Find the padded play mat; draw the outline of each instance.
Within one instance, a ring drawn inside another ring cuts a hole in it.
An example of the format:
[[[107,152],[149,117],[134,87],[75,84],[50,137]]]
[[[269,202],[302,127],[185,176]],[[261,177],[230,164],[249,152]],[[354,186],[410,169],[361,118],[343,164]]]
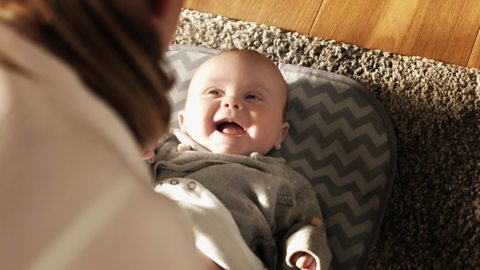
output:
[[[382,106],[368,90],[352,79],[329,72],[294,65],[278,64],[279,68],[289,85],[289,104],[287,110],[287,119],[290,124],[290,129],[281,150],[273,154],[283,156],[289,165],[304,175],[312,183],[322,210],[327,228],[328,241],[333,254],[331,269],[364,269],[381,226],[383,215],[395,175],[396,153],[395,137],[391,123]],[[220,51],[200,47],[172,45],[167,55],[170,62],[172,71],[176,73],[176,83],[170,94],[172,109],[172,127],[178,127],[176,113],[183,108],[189,83],[196,68],[204,61]]]

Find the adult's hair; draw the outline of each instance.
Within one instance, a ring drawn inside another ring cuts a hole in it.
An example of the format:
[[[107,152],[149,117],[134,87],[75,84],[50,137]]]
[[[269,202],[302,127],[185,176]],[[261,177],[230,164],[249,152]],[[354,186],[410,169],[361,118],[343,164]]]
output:
[[[165,94],[173,82],[162,69],[159,62],[162,56],[161,47],[157,31],[148,20],[125,14],[125,8],[119,8],[119,1],[105,0],[0,0],[1,20],[40,44],[69,64],[75,69],[91,91],[108,103],[123,119],[132,131],[141,147],[145,147],[159,138],[166,129],[170,115],[170,108]],[[143,0],[155,10],[153,6],[159,1]]]

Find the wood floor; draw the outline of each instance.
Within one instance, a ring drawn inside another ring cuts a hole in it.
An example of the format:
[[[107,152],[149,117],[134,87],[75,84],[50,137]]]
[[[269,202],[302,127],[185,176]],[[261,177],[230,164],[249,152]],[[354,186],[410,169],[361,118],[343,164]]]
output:
[[[331,39],[372,49],[378,49],[405,55],[424,57],[452,64],[469,67],[480,68],[480,0],[186,0],[184,7],[190,9],[225,16],[231,18],[279,27],[286,30],[319,37],[326,39]]]

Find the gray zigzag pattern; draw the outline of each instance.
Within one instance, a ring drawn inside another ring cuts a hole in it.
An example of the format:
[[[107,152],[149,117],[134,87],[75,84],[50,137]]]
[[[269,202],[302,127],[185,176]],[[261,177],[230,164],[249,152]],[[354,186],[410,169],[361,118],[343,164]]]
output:
[[[324,190],[320,190],[319,187],[315,188],[318,197],[327,208],[326,212],[328,215],[327,222],[326,220],[327,225],[332,225],[334,221],[335,214],[344,214],[348,216],[345,220],[349,220],[349,226],[358,225],[369,220],[371,221],[371,214],[377,212],[379,203],[379,196],[372,196],[369,201],[361,203],[360,205],[354,197],[355,194],[346,190],[340,196],[340,198],[337,198],[332,195]],[[364,230],[366,228],[360,227]]]
[[[353,195],[356,203],[361,204],[368,202],[372,197],[378,198],[382,196],[383,194],[384,187],[383,183],[377,182],[373,185],[367,190],[361,189],[362,186],[357,183],[355,183],[365,179],[352,179],[351,183],[346,184],[341,186],[336,186],[334,181],[332,181],[330,177],[326,176],[313,179],[312,184],[316,188],[321,187],[325,189],[317,192],[329,191],[330,197],[335,198],[348,191]],[[321,186],[323,185],[328,186],[328,187]]]
[[[352,179],[351,183],[340,186],[336,186],[334,180],[327,176],[313,179],[310,180],[315,189],[317,194],[321,194],[319,199],[324,200],[328,206],[338,205],[340,201],[347,200],[350,205],[351,209],[359,215],[365,210],[354,211],[356,209],[360,209],[366,205],[370,205],[377,210],[379,205],[371,205],[370,203],[374,200],[381,199],[384,195],[385,188],[383,183],[374,183],[367,191],[360,183],[366,180],[362,179]],[[302,169],[293,167],[302,173]],[[346,192],[350,192],[347,195]]]
[[[319,202],[324,210],[325,220],[328,234],[336,237],[339,241],[335,248],[332,267],[340,269],[354,268],[357,260],[352,258],[362,255],[363,245],[357,246],[369,239],[373,228],[372,222],[378,214],[381,199],[384,194],[384,184],[378,183],[368,192],[358,187],[370,179],[385,179],[384,174],[389,164],[389,147],[386,135],[380,120],[373,109],[369,112],[363,108],[369,108],[369,104],[354,106],[352,100],[359,104],[363,104],[361,99],[353,99],[351,94],[339,93],[333,87],[318,88],[311,92],[305,91],[311,85],[307,80],[291,88],[301,93],[296,95],[291,95],[290,105],[293,109],[288,112],[287,116],[297,121],[289,121],[293,123],[290,136],[284,144],[283,153],[290,152],[288,156],[294,158],[296,151],[303,159],[295,161],[294,168],[305,173],[315,187]],[[327,164],[339,175],[355,172],[359,172],[361,177],[339,188],[330,177],[315,177],[315,172],[321,173],[322,164]],[[307,171],[300,168],[308,167],[320,169]],[[329,154],[324,151],[329,147],[334,148]],[[379,157],[378,161],[372,163],[374,157]],[[329,126],[333,131],[325,133]],[[360,148],[366,151],[355,153]],[[323,120],[323,125],[319,125],[319,120]],[[334,240],[329,236],[329,242]],[[336,106],[337,102],[343,104]],[[347,105],[346,99],[350,101]],[[356,248],[356,252],[351,251]]]
[[[343,203],[338,205],[332,206],[328,205],[328,209],[330,217],[329,219],[330,225],[333,221],[335,214],[341,213],[345,215],[345,218],[352,227],[362,225],[367,222],[371,222],[372,218],[377,214],[377,210],[372,207],[364,207],[364,209],[361,209],[362,213],[361,215],[357,215],[359,211],[353,211],[351,208],[351,204]],[[378,201],[372,200],[372,204],[377,204],[378,206]],[[359,227],[362,233],[366,230],[362,227]],[[349,231],[349,235],[353,235],[351,231]],[[356,218],[352,218],[353,215]],[[359,233],[354,233],[357,234]]]
[[[353,114],[352,111],[346,108],[342,109],[331,114],[328,109],[323,102],[317,104],[316,103],[314,107],[306,108],[303,107],[303,100],[298,99],[298,98],[294,96],[289,99],[289,111],[287,111],[287,116],[293,108],[299,116],[303,117],[310,116],[316,114],[321,115],[326,123],[330,123],[336,121],[340,118],[345,118],[351,126],[355,128],[364,125],[368,123],[372,124],[377,132],[381,134],[384,130],[384,127],[382,125],[382,121],[378,117],[374,111],[364,116],[359,117],[359,116]]]
[[[177,91],[181,93],[187,90],[187,86],[188,86],[193,75],[193,71],[201,65],[205,60],[210,57],[202,54],[196,54],[199,56],[195,58],[181,52],[177,52],[173,53],[169,53],[168,58],[172,67],[176,67],[174,71],[181,71],[177,73],[177,79],[178,81],[176,85]],[[186,75],[182,75],[182,68],[184,72],[185,70]],[[178,100],[173,100],[176,102]]]
[[[304,95],[308,98],[304,100],[307,100],[316,96],[323,92],[329,95],[332,100],[335,104],[339,104],[343,101],[349,99],[353,99],[359,108],[370,107],[370,105],[366,99],[357,93],[352,93],[352,91],[339,91],[331,82],[320,79],[321,83],[312,84],[309,80],[305,79],[300,79],[292,83],[289,87],[291,96],[297,94]],[[309,102],[305,103],[305,107],[309,107],[311,106]],[[355,111],[356,107],[348,107]],[[360,113],[353,113],[356,115],[360,115]],[[344,106],[338,106],[342,108]],[[304,90],[308,89],[308,91]]]
[[[345,248],[340,244],[341,240],[334,237],[328,239],[332,249],[336,250],[336,251],[332,259],[332,269],[355,269],[354,265],[358,264],[358,260],[362,253],[365,248],[366,244],[365,243],[369,240],[370,236],[366,235],[364,236],[366,237],[354,239],[359,243],[350,247]]]
[[[336,121],[329,124],[317,113],[309,116],[302,117],[297,114],[297,110],[292,109],[287,112],[287,119],[290,123],[292,128],[292,132],[295,132],[295,136],[299,136],[303,139],[311,133],[308,132],[313,132],[313,134],[318,135],[331,137],[332,133],[340,131],[343,133],[343,138],[349,141],[353,141],[358,138],[367,136],[368,141],[366,142],[369,148],[375,148],[380,147],[387,142],[387,133],[377,133],[372,124],[368,122],[361,126],[355,128],[349,125],[345,119],[341,118]],[[296,104],[290,104],[293,106]]]
[[[289,109],[286,116],[292,126],[280,152],[286,159],[288,164],[308,178],[313,185],[324,214],[329,244],[333,252],[332,269],[353,269],[357,267],[368,243],[372,238],[373,224],[379,217],[380,204],[384,197],[386,173],[390,165],[390,153],[388,137],[381,119],[374,108],[358,89],[338,82],[332,82],[326,79],[303,76],[297,79],[289,73]],[[183,107],[187,88],[195,69],[210,56],[199,53],[175,52],[168,56],[175,69],[181,71],[176,86],[170,93],[174,114]],[[176,126],[176,114],[171,123]]]
[[[339,241],[335,239],[329,240],[332,248],[337,251],[332,258],[331,269],[357,269],[358,262],[361,258],[362,251],[365,249],[365,245],[360,243],[356,246],[352,248],[346,250],[342,250],[337,244]]]
[[[361,238],[355,239],[357,244],[351,246],[346,248],[342,246],[343,241],[334,236],[327,239],[328,240],[332,250],[335,250],[332,258],[331,267],[333,269],[357,269],[356,265],[359,264],[358,260],[360,259],[362,254],[365,249],[366,243],[371,237],[371,236],[367,234]],[[332,232],[336,234],[336,231]]]
[[[338,240],[338,244],[331,247],[335,250],[332,267],[340,269],[354,268],[357,261],[354,257],[361,255],[364,247],[358,245],[364,243],[370,239],[373,228],[372,220],[376,219],[384,191],[385,185],[379,180],[368,189],[358,187],[374,179],[387,179],[384,175],[389,165],[389,149],[388,140],[381,120],[363,97],[347,92],[337,92],[333,85],[328,83],[313,86],[308,80],[296,81],[289,102],[292,109],[288,111],[287,116],[292,124],[290,137],[285,141],[282,153],[290,158],[290,164],[296,169],[304,173],[314,186],[321,206],[324,211],[327,232]],[[322,172],[324,167],[328,167],[341,177],[359,171],[360,177],[338,187],[328,173]],[[294,160],[295,155],[303,158]],[[310,168],[320,168],[314,171]],[[329,236],[329,242],[334,240]],[[328,148],[332,150],[325,153]],[[317,117],[317,121],[311,120]],[[323,120],[320,124],[318,119]],[[326,176],[317,177],[322,174]],[[356,248],[356,252],[351,251]]]
[[[172,114],[175,113],[181,109],[182,109],[185,103],[186,91],[184,93],[180,93],[175,91],[170,91],[168,96],[171,102],[172,108]]]
[[[287,112],[287,119],[293,118],[292,124],[296,126],[299,129],[313,125],[319,127],[321,133],[328,133],[337,126],[347,132],[351,132],[354,134],[346,134],[350,137],[354,137],[363,129],[365,133],[369,133],[372,138],[381,142],[386,141],[386,135],[384,130],[379,123],[381,123],[380,119],[372,117],[375,115],[370,115],[354,120],[351,115],[351,112],[344,110],[339,111],[332,115],[327,115],[323,105],[319,104],[317,107],[317,112],[311,113],[302,109],[292,109],[300,104],[302,104],[293,99],[289,106],[289,110]],[[305,125],[303,122],[313,122],[309,125]],[[317,121],[312,121],[313,118]],[[300,121],[301,122],[295,122],[293,121]],[[346,124],[342,123],[346,121]],[[323,127],[326,130],[322,130]]]
[[[311,149],[307,149],[299,153],[289,154],[287,147],[283,147],[281,151],[284,157],[288,157],[289,163],[295,160],[298,162],[295,165],[297,167],[303,167],[299,162],[304,160],[311,167],[316,167],[320,169],[328,165],[332,165],[336,168],[337,172],[340,176],[343,176],[358,170],[365,179],[373,179],[378,176],[385,173],[385,171],[389,164],[389,161],[386,161],[380,164],[375,168],[369,169],[368,166],[363,159],[359,158],[354,159],[351,163],[346,164],[336,155],[334,154],[319,158],[316,157],[316,153],[312,153]],[[307,175],[308,177],[311,175]]]
[[[193,58],[195,57],[191,57],[192,54],[189,55],[185,53],[181,52],[176,52],[172,53],[169,53],[168,58],[171,63],[172,66],[178,67],[181,65],[184,69],[189,71],[194,70],[199,66],[207,59],[211,56],[201,54],[197,54],[200,56],[198,58],[194,59]],[[180,61],[181,63],[180,65],[178,64],[174,62]]]
[[[367,179],[358,171],[354,171],[341,177],[333,165],[328,165],[317,169],[312,168],[308,163],[303,162],[303,160],[294,160],[289,162],[289,165],[306,175],[311,177],[310,182],[314,185],[325,183],[325,181],[332,181],[329,179],[336,179],[332,182],[333,188],[338,188],[341,190],[351,190],[363,196],[376,188],[384,189],[386,179],[384,174],[381,174],[374,178]]]
[[[352,204],[360,206],[364,204],[369,202],[373,198],[381,198],[383,194],[384,187],[380,184],[375,185],[369,190],[364,193],[362,191],[358,184],[354,182],[360,180],[355,178],[353,182],[339,187],[335,186],[333,181],[327,177],[314,179],[312,182],[317,193],[328,194],[327,197],[336,199],[333,201],[331,200],[327,203],[330,205],[338,204],[337,200],[342,199],[346,199],[351,200]],[[351,192],[349,197],[345,198],[340,197],[346,192]]]
[[[327,218],[325,220],[327,227],[331,226],[334,222],[335,215],[340,213],[345,215],[345,220],[347,223],[343,226],[356,226],[361,225],[366,222],[371,222],[373,217],[377,214],[380,197],[377,195],[371,197],[370,201],[363,204],[358,203],[353,192],[345,191],[341,194],[342,198],[337,198],[327,192],[319,192],[317,187],[316,189],[318,198],[320,200],[321,206],[325,208],[324,214]],[[362,226],[360,229],[370,232],[369,229]],[[337,202],[330,202],[333,197]]]
[[[344,250],[352,247],[356,245],[344,244],[353,242],[357,243],[362,242],[367,238],[369,237],[369,233],[361,233],[351,236],[346,235],[345,232],[346,231],[344,227],[338,223],[329,227],[329,230],[335,238],[341,241],[340,245]]]
[[[340,116],[336,112],[340,110],[344,113],[346,113],[345,117],[348,117],[351,125],[355,126],[358,121],[365,117],[367,121],[378,122],[373,120],[371,117],[377,119],[379,123],[376,127],[377,131],[384,129],[378,116],[378,115],[374,109],[367,101],[365,97],[357,90],[353,88],[349,89],[352,91],[339,91],[334,87],[332,83],[325,83],[313,86],[309,81],[297,82],[297,86],[289,92],[290,98],[289,102],[297,102],[301,104],[301,106],[294,106],[302,116],[311,114],[315,112],[326,112],[326,115],[321,116],[331,116],[334,120]],[[322,106],[320,110],[317,106]]]
[[[333,143],[338,142],[342,148],[342,151],[350,154],[361,146],[365,147],[372,160],[388,151],[388,141],[386,141],[384,136],[381,137],[377,136],[372,137],[370,133],[363,131],[355,138],[351,139],[345,136],[347,136],[343,130],[337,129],[326,136],[323,133],[320,128],[315,125],[312,125],[306,128],[304,127],[301,132],[297,126],[298,125],[292,124],[289,131],[291,140],[287,142],[294,145],[284,144],[288,147],[292,148],[290,153],[300,152],[306,148],[317,147],[321,149],[315,149],[315,151],[324,149]],[[307,141],[307,139],[313,137],[317,143],[311,143],[315,145],[302,146],[302,142]],[[381,143],[379,146],[375,145],[375,138],[377,138],[377,143]]]

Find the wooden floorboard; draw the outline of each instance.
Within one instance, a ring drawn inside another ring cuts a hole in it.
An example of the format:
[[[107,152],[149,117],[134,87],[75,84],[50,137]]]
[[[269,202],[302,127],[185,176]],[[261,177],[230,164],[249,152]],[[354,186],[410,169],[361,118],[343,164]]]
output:
[[[480,28],[477,35],[477,37],[472,53],[471,53],[468,65],[468,67],[471,67],[480,68]]]
[[[184,7],[236,19],[275,26],[283,29],[357,45],[365,48],[376,49],[407,55],[424,57],[458,65],[480,68],[480,0],[392,0],[388,1],[368,0],[322,0],[307,0],[303,1],[293,0],[187,0]]]
[[[295,0],[219,0],[186,0],[184,6],[191,9],[221,15],[230,18],[274,26],[291,31],[295,31],[304,34],[308,34],[313,22],[322,2],[321,0],[303,0],[301,1]]]
[[[312,28],[311,35],[332,39],[374,49],[380,49],[406,55],[421,56],[449,63],[466,66],[474,45],[480,23],[480,5],[478,0],[464,1],[446,0],[442,1],[432,0],[406,0],[384,1],[371,0],[351,1],[324,0],[318,16]]]

